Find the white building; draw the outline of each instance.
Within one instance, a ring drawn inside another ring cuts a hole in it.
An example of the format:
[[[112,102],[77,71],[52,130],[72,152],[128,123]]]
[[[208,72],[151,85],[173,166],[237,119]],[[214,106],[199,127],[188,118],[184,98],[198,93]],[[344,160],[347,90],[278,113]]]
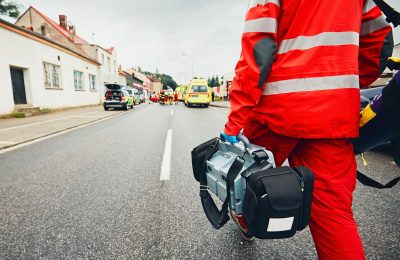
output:
[[[40,34],[36,33],[0,19],[0,77],[1,81],[0,88],[0,114],[6,114],[12,112],[16,107],[25,106],[30,107],[53,108],[70,107],[97,104],[100,102],[99,87],[99,63],[78,52],[47,38]]]
[[[95,60],[101,64],[98,82],[99,82],[99,96],[102,97],[105,91],[105,84],[110,83],[119,83],[121,80],[118,73],[117,55],[114,47],[107,49],[103,48],[100,46],[95,44],[91,44],[77,34],[77,30],[76,26],[70,23],[66,15],[59,15],[58,23],[31,5],[16,21],[16,25],[26,28],[28,28],[76,52]]]
[[[110,83],[116,83],[121,84],[122,80],[118,72],[118,67],[116,50],[112,47],[108,49],[105,49],[98,45],[90,44],[81,44],[83,50],[91,57],[101,64],[99,72],[99,80],[100,84],[99,88],[99,92],[101,96],[105,93],[105,84]],[[126,81],[125,83],[122,85],[126,85]]]

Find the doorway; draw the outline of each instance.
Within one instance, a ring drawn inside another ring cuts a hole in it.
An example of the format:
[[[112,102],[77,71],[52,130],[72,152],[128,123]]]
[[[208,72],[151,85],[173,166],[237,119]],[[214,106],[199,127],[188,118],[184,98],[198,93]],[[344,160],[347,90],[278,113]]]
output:
[[[12,83],[14,101],[15,105],[20,105],[27,104],[26,92],[25,87],[24,77],[24,73],[22,69],[12,68],[13,67],[10,68]]]

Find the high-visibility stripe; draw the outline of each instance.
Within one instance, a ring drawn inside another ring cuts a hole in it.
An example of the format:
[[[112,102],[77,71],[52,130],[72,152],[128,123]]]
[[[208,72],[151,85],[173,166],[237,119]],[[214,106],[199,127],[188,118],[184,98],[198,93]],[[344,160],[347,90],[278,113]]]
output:
[[[350,45],[354,45],[359,46],[359,34],[355,32],[326,32],[312,36],[300,36],[293,39],[283,40],[280,45],[278,50],[278,54],[286,53],[290,51],[297,50],[304,50],[322,46],[331,46]]]
[[[369,12],[371,10],[376,7],[376,4],[372,1],[374,0],[368,0],[364,6],[363,10],[363,14],[365,14]]]
[[[271,3],[275,4],[280,7],[281,6],[280,4],[280,0],[251,0],[249,1],[249,5],[248,9],[250,9],[257,6],[258,5],[265,5],[269,3]]]
[[[364,35],[369,34],[389,26],[389,25],[385,19],[385,16],[381,15],[381,16],[373,20],[371,20],[362,24],[361,29],[360,35]]]
[[[326,90],[341,89],[354,88],[359,88],[359,77],[356,75],[344,75],[342,76],[333,76],[310,78],[306,78],[286,80],[274,82],[267,83],[264,88],[263,95],[271,95],[288,93],[301,92],[311,91]]]
[[[277,22],[275,18],[261,18],[257,19],[251,20],[246,21],[244,28],[244,33],[255,33],[253,32],[260,33],[276,33],[277,29]]]

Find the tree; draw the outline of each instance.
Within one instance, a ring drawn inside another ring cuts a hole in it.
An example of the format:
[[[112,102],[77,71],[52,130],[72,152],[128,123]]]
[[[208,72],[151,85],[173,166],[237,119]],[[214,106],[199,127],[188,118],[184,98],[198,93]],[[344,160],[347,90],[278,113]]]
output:
[[[19,9],[20,7],[16,2],[12,1],[9,2],[4,0],[0,0],[0,15],[3,15],[8,16],[12,18],[19,18],[17,17],[21,14],[20,13]]]
[[[212,88],[215,87],[215,77],[213,76],[212,75],[210,87]]]
[[[159,74],[159,78],[160,78],[163,85],[164,90],[165,89],[169,87],[171,87],[174,91],[178,86],[178,85],[174,79],[169,75],[163,74]]]
[[[219,78],[218,74],[215,79],[215,83],[214,88],[216,86],[220,86]]]

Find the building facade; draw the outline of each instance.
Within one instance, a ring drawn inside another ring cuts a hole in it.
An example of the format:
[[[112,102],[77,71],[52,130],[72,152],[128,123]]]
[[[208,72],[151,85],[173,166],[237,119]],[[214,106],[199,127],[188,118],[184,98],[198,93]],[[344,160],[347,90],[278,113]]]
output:
[[[0,114],[6,114],[10,113],[20,106],[47,108],[54,108],[69,107],[99,104],[100,100],[99,91],[99,63],[78,52],[49,39],[42,35],[20,27],[0,19],[0,22],[0,70],[0,77],[3,81],[0,85]]]
[[[97,60],[97,62],[101,64],[99,72],[99,80],[100,84],[99,88],[99,92],[101,96],[105,93],[105,84],[112,83],[118,83],[118,84],[122,82],[118,70],[117,54],[115,48],[112,47],[108,49],[105,49],[98,45],[92,44],[81,44],[81,46],[86,53],[93,59]],[[122,85],[126,85],[126,83]]]

